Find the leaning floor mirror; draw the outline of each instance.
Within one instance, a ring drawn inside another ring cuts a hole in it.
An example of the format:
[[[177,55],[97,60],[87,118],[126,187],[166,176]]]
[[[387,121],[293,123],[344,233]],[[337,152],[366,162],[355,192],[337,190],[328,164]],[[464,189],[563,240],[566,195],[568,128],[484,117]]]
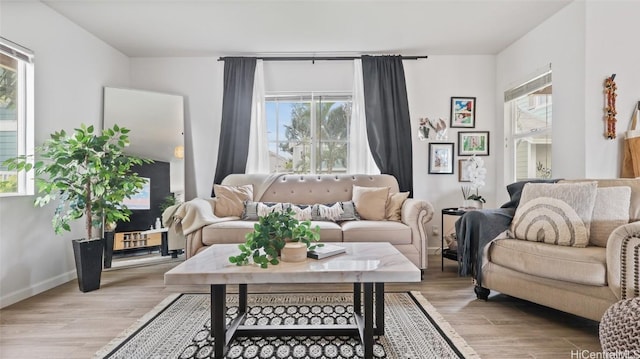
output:
[[[109,128],[117,125],[129,129],[130,144],[126,150],[128,154],[150,159],[154,162],[134,168],[139,175],[148,179],[147,186],[137,195],[124,203],[133,211],[129,222],[121,222],[117,223],[113,239],[113,259],[115,267],[133,259],[137,262],[176,257],[184,250],[184,239],[162,225],[162,215],[168,207],[184,201],[184,102],[182,96],[142,90],[110,87],[104,87],[103,102],[103,128]],[[105,267],[111,267],[105,260]]]

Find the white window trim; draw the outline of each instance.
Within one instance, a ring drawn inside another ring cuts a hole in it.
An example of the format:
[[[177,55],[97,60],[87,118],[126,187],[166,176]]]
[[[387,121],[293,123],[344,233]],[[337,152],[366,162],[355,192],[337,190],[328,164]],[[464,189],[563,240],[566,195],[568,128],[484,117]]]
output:
[[[533,134],[552,134],[552,128],[548,128],[544,130],[524,133],[516,133],[516,127],[512,120],[515,118],[514,107],[511,102],[517,98],[545,87],[552,83],[552,65],[550,64],[538,69],[524,80],[504,91],[504,115],[505,143],[506,149],[504,153],[504,177],[505,183],[512,183],[516,178],[516,168],[515,164],[516,154],[516,149],[515,144],[518,139],[525,137],[529,137]]]
[[[318,135],[316,129],[317,129],[316,106],[316,99],[320,97],[327,97],[348,98],[353,102],[353,94],[349,92],[339,91],[294,91],[290,92],[281,92],[265,93],[265,102],[277,100],[278,101],[291,99],[292,102],[299,99],[302,100],[308,100],[311,106],[310,111],[311,116],[310,121],[310,138],[312,142],[310,145],[310,174],[316,174],[317,162],[317,146],[315,146],[315,142]],[[276,136],[276,143],[278,143],[282,140]],[[349,126],[346,131],[350,131]],[[272,143],[274,141],[268,141],[268,143]],[[349,133],[346,137],[349,139]],[[347,140],[347,145],[350,140]],[[347,152],[347,159],[349,155]]]
[[[35,145],[34,136],[35,83],[34,72],[34,55],[32,51],[13,42],[4,38],[0,37],[0,52],[5,54],[18,60],[18,81],[20,92],[18,96],[17,111],[18,116],[17,139],[17,152],[18,156],[31,156],[27,159],[33,164],[34,158],[33,159]],[[33,169],[27,172],[23,171],[18,171],[18,191],[11,193],[0,193],[0,197],[20,196],[31,195],[35,194],[34,173]]]

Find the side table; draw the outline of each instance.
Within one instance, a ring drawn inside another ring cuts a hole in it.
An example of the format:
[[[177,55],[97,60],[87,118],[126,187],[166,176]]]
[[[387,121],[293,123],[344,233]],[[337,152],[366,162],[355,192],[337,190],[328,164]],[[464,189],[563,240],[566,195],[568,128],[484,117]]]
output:
[[[443,208],[441,214],[441,271],[445,270],[444,269],[444,258],[457,261],[457,250],[452,250],[448,248],[444,249],[444,237],[453,231],[449,228],[445,230],[445,216],[452,216],[456,217],[454,221],[459,217],[463,215],[467,211],[457,208]],[[452,229],[455,231],[455,228]]]

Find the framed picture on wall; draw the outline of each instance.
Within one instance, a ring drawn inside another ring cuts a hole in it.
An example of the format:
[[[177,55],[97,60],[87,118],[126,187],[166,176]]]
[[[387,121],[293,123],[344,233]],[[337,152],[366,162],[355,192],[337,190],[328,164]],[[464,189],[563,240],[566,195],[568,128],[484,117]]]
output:
[[[476,97],[451,97],[450,124],[450,128],[475,128],[475,123]]]
[[[435,143],[431,142],[433,143],[429,143],[429,157],[428,174],[453,174],[454,148],[454,143]]]
[[[489,156],[489,131],[468,131],[466,132],[462,131],[458,133],[458,155],[461,156],[473,155],[484,156]]]
[[[466,163],[467,159],[458,159],[458,181],[461,182],[471,182],[467,168]]]

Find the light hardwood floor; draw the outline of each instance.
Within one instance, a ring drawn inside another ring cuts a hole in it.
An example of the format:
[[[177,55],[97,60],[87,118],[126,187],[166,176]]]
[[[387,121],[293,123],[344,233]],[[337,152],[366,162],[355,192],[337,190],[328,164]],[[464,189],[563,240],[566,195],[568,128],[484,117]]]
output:
[[[75,280],[0,310],[0,359],[35,358],[90,358],[99,349],[127,328],[172,292],[208,292],[208,286],[164,286],[162,274],[177,264],[173,262],[132,268],[104,271],[100,290],[87,293],[80,293]],[[430,256],[430,267],[421,283],[410,285],[390,284],[386,287],[388,291],[418,290],[429,300],[467,342],[484,358],[578,358],[571,351],[599,352],[598,323],[493,292],[488,301],[476,300],[470,279],[458,277],[456,263],[445,259],[444,273],[440,269],[440,256]],[[321,285],[298,286],[286,285],[250,286],[250,292],[333,291],[349,291],[351,286]]]

